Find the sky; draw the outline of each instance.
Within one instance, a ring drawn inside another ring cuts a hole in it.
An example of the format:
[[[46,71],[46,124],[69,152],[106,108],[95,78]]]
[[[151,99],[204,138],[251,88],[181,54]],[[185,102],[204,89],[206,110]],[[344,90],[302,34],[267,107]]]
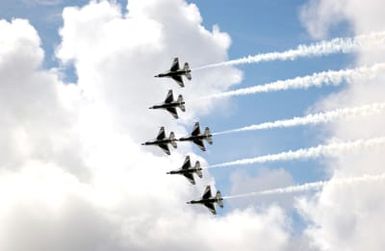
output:
[[[77,250],[278,250],[383,250],[385,243],[381,235],[383,227],[376,222],[384,218],[383,171],[383,102],[385,98],[382,36],[384,20],[381,10],[385,7],[381,0],[370,0],[364,7],[359,0],[232,1],[174,0],[83,1],[65,0],[2,0],[0,7],[0,196],[3,200],[0,206],[0,250],[8,251]],[[180,88],[171,79],[157,79],[152,76],[170,68],[174,56],[194,68],[252,55],[285,51],[337,38],[379,34],[368,38],[350,51],[264,62],[222,66],[193,70],[192,81],[185,80],[186,88]],[[283,120],[335,110],[330,120],[318,114],[322,121],[275,128],[213,135],[213,145],[206,144],[207,152],[202,152],[195,146],[180,141],[169,157],[157,148],[140,144],[155,137],[161,125],[181,138],[191,132],[194,122],[199,121],[203,129],[206,125],[215,133],[261,123]],[[269,83],[288,80],[321,72],[353,69],[341,81],[336,73],[326,73],[333,84],[308,87],[221,98],[203,98],[224,92]],[[147,110],[149,106],[162,102],[169,89],[184,96],[187,110],[176,121],[164,111]],[[187,205],[186,201],[199,198],[208,183],[225,196],[224,209],[217,208],[218,215],[214,216],[203,206]],[[204,168],[203,176],[194,187],[185,178],[165,173],[181,166],[186,155],[190,155],[193,162],[199,160]],[[364,106],[366,110],[343,115],[341,110]],[[381,65],[373,74],[362,68],[377,65]],[[225,164],[235,160],[246,164]]]

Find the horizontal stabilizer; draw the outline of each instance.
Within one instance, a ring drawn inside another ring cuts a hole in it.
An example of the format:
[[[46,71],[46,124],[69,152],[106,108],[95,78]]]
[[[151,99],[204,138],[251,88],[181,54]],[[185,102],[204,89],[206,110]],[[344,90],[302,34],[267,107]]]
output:
[[[170,142],[172,146],[176,149],[177,148],[176,139],[175,141],[175,136],[174,132],[170,132],[169,140],[172,142]]]
[[[197,172],[198,177],[201,178],[203,177],[202,170],[201,169],[197,169],[196,174]],[[195,166],[196,168],[196,165]]]
[[[207,142],[210,144],[214,143],[213,142],[211,133],[209,128],[207,127],[206,126],[204,134],[206,137]]]
[[[188,80],[192,80],[192,78],[191,73],[187,72],[185,75]]]
[[[223,199],[221,194],[220,191],[217,191],[215,198],[217,199],[217,203],[222,209],[224,205],[223,204]]]
[[[182,95],[179,95],[177,101],[180,105],[179,106],[180,110],[181,109],[184,113],[186,109],[185,110],[185,105],[182,103],[184,102],[183,97]]]
[[[186,110],[186,109],[184,104],[182,104],[179,106],[182,111],[185,112]]]
[[[183,69],[186,73],[185,75],[188,80],[191,80],[192,78],[191,74],[191,70],[188,63],[187,62],[184,64],[184,68]]]

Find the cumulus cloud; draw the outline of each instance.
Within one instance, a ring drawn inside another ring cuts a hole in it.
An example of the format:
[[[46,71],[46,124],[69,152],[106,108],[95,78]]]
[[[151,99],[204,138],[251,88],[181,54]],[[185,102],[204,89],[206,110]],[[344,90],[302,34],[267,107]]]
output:
[[[384,194],[378,192],[384,189],[384,183],[364,184],[355,187],[345,188],[326,187],[317,197],[310,200],[302,200],[299,206],[304,216],[310,224],[306,232],[316,247],[321,250],[382,250],[385,244],[382,235],[382,226],[376,223],[384,219]],[[373,0],[364,3],[355,0],[349,1],[340,1],[320,0],[318,1],[309,1],[308,6],[304,11],[305,23],[312,35],[325,34],[333,25],[337,25],[341,18],[347,20],[356,34],[375,31],[384,30],[384,19],[382,11],[385,7],[385,2]],[[326,108],[346,106],[361,103],[383,100],[385,93],[384,85],[376,85],[384,81],[385,76],[382,72],[374,79],[365,81],[365,86],[360,82],[355,82],[338,93],[332,95],[320,103],[319,107]],[[329,164],[329,169],[334,179],[350,176],[358,176],[366,174],[380,174],[383,170],[384,155],[378,152],[369,152],[356,156],[341,156]],[[365,137],[375,135],[383,135],[383,129],[385,125],[384,117],[377,118],[363,118],[358,122],[339,121],[326,127],[330,136],[347,139],[357,137]],[[361,65],[376,62],[383,62],[385,58],[384,50],[360,50],[357,56],[356,64]]]
[[[209,111],[216,104],[211,101],[189,108],[189,115],[177,124],[166,114],[149,112],[146,107],[163,98],[167,90],[175,86],[171,81],[156,80],[151,76],[169,67],[172,57],[177,56],[193,65],[202,65],[213,59],[220,61],[226,60],[231,38],[216,27],[210,32],[201,25],[202,19],[196,6],[181,0],[143,1],[130,0],[125,12],[117,4],[106,1],[92,1],[84,7],[66,8],[63,13],[64,25],[60,31],[62,41],[57,50],[57,56],[64,65],[73,64],[78,78],[76,85],[63,83],[57,69],[42,69],[43,52],[37,32],[27,21],[17,19],[11,22],[0,21],[0,130],[0,194],[2,201],[0,208],[0,250],[9,251],[76,250],[225,250],[229,247],[244,250],[283,250],[288,244],[289,234],[286,213],[276,206],[258,212],[252,209],[237,210],[216,218],[211,216],[204,208],[187,206],[184,201],[200,196],[203,184],[214,183],[209,173],[205,172],[205,179],[193,188],[182,178],[166,176],[165,172],[182,164],[185,153],[191,153],[191,147],[185,146],[168,158],[156,149],[143,148],[139,143],[156,134],[159,126],[163,125],[179,134],[186,132],[195,117]],[[183,91],[186,100],[208,93],[223,91],[241,80],[241,72],[229,67],[195,75]]]

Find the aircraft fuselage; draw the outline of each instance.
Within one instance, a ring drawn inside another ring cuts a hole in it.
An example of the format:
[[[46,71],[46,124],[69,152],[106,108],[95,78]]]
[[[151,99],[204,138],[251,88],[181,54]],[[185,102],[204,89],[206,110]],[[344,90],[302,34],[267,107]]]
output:
[[[186,203],[189,204],[202,204],[209,203],[211,204],[216,203],[223,200],[221,197],[220,199],[214,198],[209,198],[209,199],[193,200],[189,202]]]
[[[156,77],[166,77],[181,76],[185,75],[192,72],[190,71],[192,70],[177,70],[177,71],[162,73],[155,76]]]
[[[181,141],[188,141],[201,140],[206,139],[211,137],[213,135],[199,135],[195,136],[183,137],[177,140]]]
[[[176,140],[164,139],[166,140],[163,140],[149,141],[142,144],[143,145],[155,145],[166,144],[170,144],[174,141]]]
[[[173,171],[168,172],[167,174],[178,174],[193,173],[197,173],[195,172],[200,171],[203,169],[201,168],[188,168],[190,169],[185,169]]]
[[[179,106],[185,105],[185,103],[183,100],[182,102],[178,102],[166,103],[159,105],[155,105],[149,108],[150,109],[162,109],[181,107]]]

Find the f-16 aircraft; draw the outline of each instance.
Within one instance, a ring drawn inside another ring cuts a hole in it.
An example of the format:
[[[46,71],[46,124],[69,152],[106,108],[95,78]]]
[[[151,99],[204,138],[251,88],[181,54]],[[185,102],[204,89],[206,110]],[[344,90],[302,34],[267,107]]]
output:
[[[155,105],[151,107],[148,108],[151,109],[164,109],[171,113],[175,119],[178,119],[177,109],[175,108],[179,107],[184,113],[185,111],[185,103],[182,95],[179,95],[177,100],[175,102],[173,95],[173,91],[171,90],[169,90],[165,100],[163,104],[157,105]]]
[[[200,162],[198,161],[197,160],[194,167],[191,166],[190,156],[187,156],[181,168],[178,170],[168,172],[167,174],[180,174],[184,176],[189,180],[191,184],[195,185],[195,182],[193,174],[196,173],[201,179],[202,177],[202,169],[200,166]]]
[[[191,141],[198,145],[199,147],[202,151],[206,151],[206,150],[203,139],[204,140],[205,140],[210,144],[212,144],[213,143],[212,138],[212,133],[211,135],[210,130],[207,126],[205,129],[204,133],[202,134],[200,131],[200,129],[199,122],[196,122],[194,126],[193,130],[190,136],[186,137],[183,137],[177,140],[182,141]]]
[[[171,78],[175,81],[182,87],[184,87],[183,79],[182,76],[184,75],[188,80],[192,80],[191,71],[187,62],[185,63],[183,68],[181,68],[180,69],[178,57],[174,58],[173,63],[169,71],[157,75],[154,77],[167,77]]]
[[[163,151],[169,155],[170,155],[170,151],[168,145],[169,144],[170,144],[175,148],[177,148],[176,140],[175,136],[173,132],[171,132],[169,138],[166,137],[166,133],[165,132],[164,127],[161,127],[159,132],[158,135],[155,140],[146,142],[141,145],[158,145]]]
[[[217,192],[215,197],[212,197],[210,185],[208,185],[205,190],[200,200],[193,200],[189,202],[186,203],[189,204],[202,204],[207,207],[210,211],[212,213],[215,215],[216,215],[216,211],[214,203],[217,203],[222,209],[223,207],[223,199],[219,190]]]

